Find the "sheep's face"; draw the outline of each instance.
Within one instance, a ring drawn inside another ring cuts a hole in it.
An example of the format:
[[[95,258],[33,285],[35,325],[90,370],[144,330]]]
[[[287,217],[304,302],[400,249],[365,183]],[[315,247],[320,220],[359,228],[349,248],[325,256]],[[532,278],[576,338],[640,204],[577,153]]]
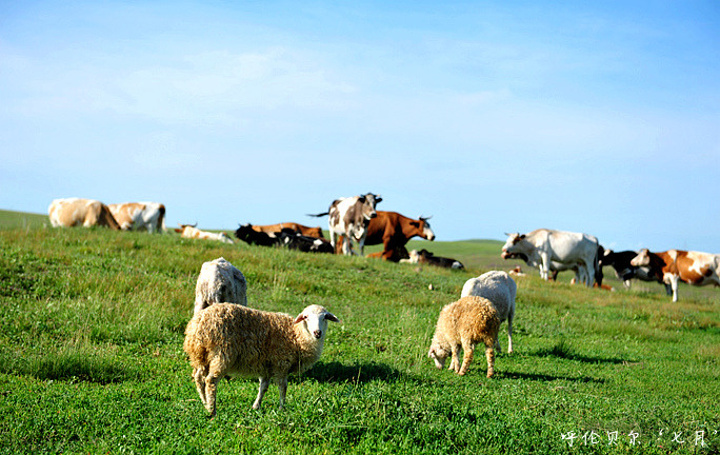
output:
[[[433,343],[430,348],[428,355],[435,363],[435,366],[439,369],[443,369],[445,361],[450,354],[450,351],[441,347],[437,344]]]
[[[303,323],[306,331],[316,339],[323,339],[327,330],[327,321],[340,322],[338,318],[321,306],[317,305],[310,305],[295,319],[295,323]]]

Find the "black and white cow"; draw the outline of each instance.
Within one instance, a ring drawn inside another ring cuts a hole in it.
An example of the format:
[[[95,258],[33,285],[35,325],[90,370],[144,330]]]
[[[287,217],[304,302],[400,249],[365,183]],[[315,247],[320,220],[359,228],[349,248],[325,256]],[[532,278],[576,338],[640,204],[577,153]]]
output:
[[[502,249],[501,258],[508,259],[520,257],[524,259],[528,265],[538,267],[542,278],[548,281],[551,271],[556,270],[574,270],[580,282],[584,282],[589,287],[593,286],[597,277],[601,277],[598,254],[601,248],[597,239],[593,236],[586,234],[545,229],[539,229],[526,234],[508,234],[508,238]]]
[[[436,256],[431,252],[424,249],[418,250],[412,250],[409,254],[409,259],[401,259],[400,262],[435,265],[435,266],[453,269],[464,269],[464,265],[458,260],[451,258]]]
[[[334,250],[330,242],[324,239],[307,236],[288,228],[283,228],[278,235],[279,243],[289,249],[294,250],[298,250],[303,252],[318,253],[334,253]]]
[[[336,199],[330,206],[328,212],[309,216],[319,217],[329,215],[328,224],[331,244],[334,250],[339,235],[343,236],[342,252],[346,255],[355,254],[364,255],[364,244],[367,233],[367,228],[371,219],[377,216],[376,209],[376,204],[382,201],[381,196],[370,193],[363,195]],[[352,248],[352,241],[357,241],[359,252],[355,252]]]
[[[630,288],[631,284],[631,279],[635,278],[647,282],[658,281],[656,277],[652,275],[649,267],[639,267],[631,264],[632,259],[636,257],[638,253],[631,250],[616,252],[612,250],[606,250],[600,259],[600,263],[601,267],[610,266],[615,270],[617,276],[623,283],[626,288]],[[670,285],[666,284],[666,289],[667,295],[672,295],[672,289]]]
[[[279,245],[278,238],[274,233],[259,232],[253,229],[251,224],[248,223],[244,225],[240,225],[238,229],[235,232],[235,237],[251,245],[270,246]]]

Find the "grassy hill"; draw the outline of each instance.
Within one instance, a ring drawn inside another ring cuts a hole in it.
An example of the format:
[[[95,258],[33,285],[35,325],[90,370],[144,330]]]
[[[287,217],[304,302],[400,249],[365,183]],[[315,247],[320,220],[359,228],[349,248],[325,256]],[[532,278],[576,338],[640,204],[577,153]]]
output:
[[[29,228],[42,227],[49,224],[48,216],[46,215],[4,210],[0,210],[0,229],[6,229]]]
[[[426,453],[430,454],[567,453],[717,453],[720,449],[718,403],[720,399],[720,293],[711,289],[692,295],[681,289],[680,302],[674,304],[657,289],[608,292],[542,281],[533,273],[518,279],[517,317],[514,330],[515,354],[496,357],[496,378],[486,379],[484,357],[477,355],[466,377],[435,369],[426,354],[440,307],[457,299],[464,281],[494,266],[515,266],[500,260],[498,241],[418,242],[418,246],[465,261],[468,271],[454,271],[351,257],[305,254],[278,249],[187,240],[176,236],[89,229],[42,229],[29,224],[0,229],[0,410],[0,453]],[[312,370],[291,380],[284,410],[277,407],[277,388],[272,385],[259,412],[249,409],[257,391],[257,380],[237,378],[219,384],[217,418],[208,421],[190,377],[190,368],[182,350],[183,330],[192,313],[195,281],[202,262],[223,256],[242,270],[248,281],[249,306],[294,314],[310,303],[323,304],[342,320],[331,325],[322,357]],[[502,324],[500,342],[507,347],[506,324]],[[694,447],[700,434],[706,447]],[[678,432],[685,444],[672,441]]]

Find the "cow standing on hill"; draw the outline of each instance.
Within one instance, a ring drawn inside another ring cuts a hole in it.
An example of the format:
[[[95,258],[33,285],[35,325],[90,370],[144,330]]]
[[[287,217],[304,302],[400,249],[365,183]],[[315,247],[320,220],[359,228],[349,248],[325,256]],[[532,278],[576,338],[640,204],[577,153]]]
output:
[[[597,277],[600,285],[602,277],[599,262],[598,254],[601,248],[597,239],[593,236],[585,234],[545,229],[539,229],[526,234],[508,234],[508,238],[502,249],[501,258],[508,259],[518,257],[522,257],[528,265],[539,267],[541,278],[548,280],[552,270],[575,270],[580,282],[584,282],[588,287],[592,287]]]
[[[653,253],[646,249],[642,249],[635,258],[631,259],[631,265],[638,267],[649,267],[651,276],[655,277],[660,282],[670,285],[672,290],[672,302],[678,302],[678,282],[682,280],[692,285],[701,286],[712,284],[720,287],[720,277],[717,273],[720,269],[720,255],[692,251],[672,250],[657,253]]]
[[[365,245],[371,245],[384,244],[383,251],[369,255],[371,257],[377,257],[395,262],[397,262],[401,259],[409,257],[405,246],[412,237],[418,236],[430,241],[435,240],[435,235],[431,228],[427,218],[421,217],[417,220],[406,217],[396,212],[377,211],[377,216],[371,219],[368,225],[365,241]]]
[[[48,209],[50,222],[53,227],[68,227],[81,226],[85,227],[98,226],[103,226],[115,230],[120,230],[120,226],[113,216],[108,206],[96,200],[75,198],[54,199]]]
[[[376,204],[382,201],[381,196],[368,193],[364,195],[337,199],[332,202],[327,212],[309,216],[319,217],[329,215],[328,223],[331,245],[335,251],[338,235],[343,235],[343,246],[342,250],[345,255],[355,254],[364,255],[364,245],[367,232],[367,227],[371,219],[376,217]],[[352,248],[352,241],[357,241],[359,253],[355,252]]]

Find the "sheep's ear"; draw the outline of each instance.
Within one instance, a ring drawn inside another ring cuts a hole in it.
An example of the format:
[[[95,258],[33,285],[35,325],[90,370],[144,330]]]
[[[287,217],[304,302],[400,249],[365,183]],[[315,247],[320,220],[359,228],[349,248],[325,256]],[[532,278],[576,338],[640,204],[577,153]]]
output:
[[[340,321],[336,316],[329,312],[326,312],[324,317],[325,317],[326,320],[328,320],[339,323]]]
[[[297,316],[297,317],[294,321],[295,325],[296,324],[303,321],[307,319],[307,315],[306,315],[302,313],[301,314]]]

